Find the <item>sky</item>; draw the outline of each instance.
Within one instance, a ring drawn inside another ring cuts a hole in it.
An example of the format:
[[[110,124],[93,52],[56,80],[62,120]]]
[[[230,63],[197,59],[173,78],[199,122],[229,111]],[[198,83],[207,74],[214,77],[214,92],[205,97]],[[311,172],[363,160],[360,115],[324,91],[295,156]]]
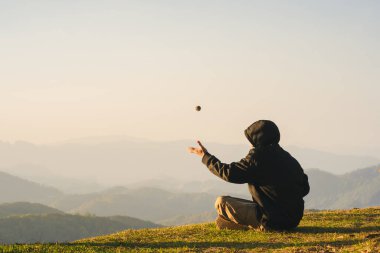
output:
[[[198,0],[187,1],[149,0],[124,1],[108,0],[67,0],[63,1],[45,0],[0,0],[0,140],[11,142],[21,140],[37,143],[50,143],[90,136],[128,136],[160,141],[167,141],[185,139],[224,143],[246,143],[243,130],[258,119],[270,119],[277,123],[282,134],[281,144],[299,146],[340,153],[380,156],[380,98],[380,48],[380,2],[375,0],[349,1],[338,0],[302,1]],[[196,105],[202,105],[202,112],[194,111]]]

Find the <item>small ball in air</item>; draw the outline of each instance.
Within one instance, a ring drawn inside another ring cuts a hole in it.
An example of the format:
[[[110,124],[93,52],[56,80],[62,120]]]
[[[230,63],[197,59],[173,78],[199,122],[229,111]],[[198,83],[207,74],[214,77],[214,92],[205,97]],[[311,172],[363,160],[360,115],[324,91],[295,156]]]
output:
[[[196,106],[196,109],[195,107],[196,111],[201,111],[201,106],[197,105],[199,106]]]

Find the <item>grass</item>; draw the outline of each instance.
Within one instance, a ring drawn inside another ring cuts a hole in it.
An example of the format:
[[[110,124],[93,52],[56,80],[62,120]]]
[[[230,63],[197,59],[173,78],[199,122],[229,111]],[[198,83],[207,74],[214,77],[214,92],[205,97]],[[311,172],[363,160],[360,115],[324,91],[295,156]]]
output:
[[[298,228],[288,232],[270,232],[218,230],[213,223],[153,229],[128,230],[113,234],[80,240],[71,243],[61,244],[0,245],[0,252],[82,252],[88,253],[97,252],[207,252],[211,253],[218,252],[380,252],[380,207],[374,208],[316,212],[307,212]]]

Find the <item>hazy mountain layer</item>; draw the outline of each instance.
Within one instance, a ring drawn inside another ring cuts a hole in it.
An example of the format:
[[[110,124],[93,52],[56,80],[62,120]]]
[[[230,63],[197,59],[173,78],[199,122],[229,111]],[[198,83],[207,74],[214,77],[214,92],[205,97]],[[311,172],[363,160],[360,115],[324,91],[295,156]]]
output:
[[[101,216],[122,215],[126,215],[148,220],[157,221],[171,218],[180,215],[190,215],[212,210],[216,196],[208,193],[175,193],[155,188],[128,189],[124,188],[119,188],[95,194],[79,195],[67,195],[58,199],[50,204],[51,206],[72,213],[79,213],[84,214],[89,213]]]
[[[111,186],[128,184],[148,180],[171,177],[174,181],[181,180],[190,181],[188,180],[201,181],[214,178],[201,163],[198,157],[188,154],[186,149],[190,145],[195,145],[194,141],[158,142],[130,139],[120,138],[102,138],[92,141],[78,140],[66,143],[51,145],[36,145],[24,142],[17,142],[13,144],[0,142],[0,168],[10,173],[30,179],[34,181],[57,187],[66,191],[76,189],[78,193],[83,192],[95,191],[98,184]],[[288,147],[289,151],[298,159],[305,169],[316,168],[336,174],[340,174],[375,164],[380,163],[379,159],[369,157],[337,155],[319,151],[294,147]],[[250,147],[248,141],[246,145],[227,145],[211,143],[205,143],[209,151],[219,157],[222,161],[227,162],[239,160],[246,155]]]
[[[32,182],[0,171],[0,203],[24,201],[42,203],[49,203],[55,200],[59,196],[64,195],[60,191],[54,188],[41,185],[37,183]]]
[[[86,216],[62,214],[48,214],[46,215],[31,215],[15,216],[4,218],[0,218],[0,243],[31,243],[40,242],[44,243],[49,242],[64,242],[76,240],[81,238],[107,234],[127,229],[149,228],[158,227],[161,225],[129,217],[102,217]]]
[[[60,210],[36,203],[20,202],[17,202],[13,203],[6,203],[0,204],[0,218],[2,218],[12,216],[28,215],[29,214],[37,215],[54,214],[52,213],[58,214],[56,213],[61,214],[65,213],[61,211]]]
[[[203,221],[202,214],[214,211],[214,200],[219,195],[229,195],[250,198],[246,185],[232,185],[216,179],[210,181],[181,183],[168,182],[164,190],[150,187],[134,188],[116,187],[100,192],[88,194],[63,194],[55,189],[42,186],[4,173],[0,173],[1,191],[7,194],[1,194],[0,202],[27,201],[31,199],[35,202],[46,203],[50,206],[66,212],[86,214],[93,214],[101,216],[126,215],[156,222],[162,221],[166,224],[182,224],[190,220],[196,220]],[[306,209],[337,209],[380,205],[380,165],[368,168],[359,170],[339,176],[319,170],[306,170],[312,190],[306,198]],[[164,185],[165,181],[155,180],[155,186]]]
[[[358,170],[344,175],[338,176],[318,170],[311,170],[307,171],[311,188],[310,194],[306,197],[306,208],[325,209],[336,209],[360,207],[376,206],[380,205],[380,166],[375,166],[369,168]]]

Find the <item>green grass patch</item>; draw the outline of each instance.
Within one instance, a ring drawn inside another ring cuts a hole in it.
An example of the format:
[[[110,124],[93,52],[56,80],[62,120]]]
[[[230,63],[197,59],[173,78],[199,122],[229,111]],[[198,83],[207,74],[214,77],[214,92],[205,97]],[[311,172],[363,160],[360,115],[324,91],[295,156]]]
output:
[[[0,252],[83,252],[87,253],[94,252],[220,252],[380,252],[380,208],[366,208],[349,210],[314,212],[307,212],[298,228],[292,231],[282,232],[237,231],[223,230],[218,230],[213,223],[209,223],[165,228],[134,230],[128,230],[104,236],[95,237],[64,244],[0,245]]]

